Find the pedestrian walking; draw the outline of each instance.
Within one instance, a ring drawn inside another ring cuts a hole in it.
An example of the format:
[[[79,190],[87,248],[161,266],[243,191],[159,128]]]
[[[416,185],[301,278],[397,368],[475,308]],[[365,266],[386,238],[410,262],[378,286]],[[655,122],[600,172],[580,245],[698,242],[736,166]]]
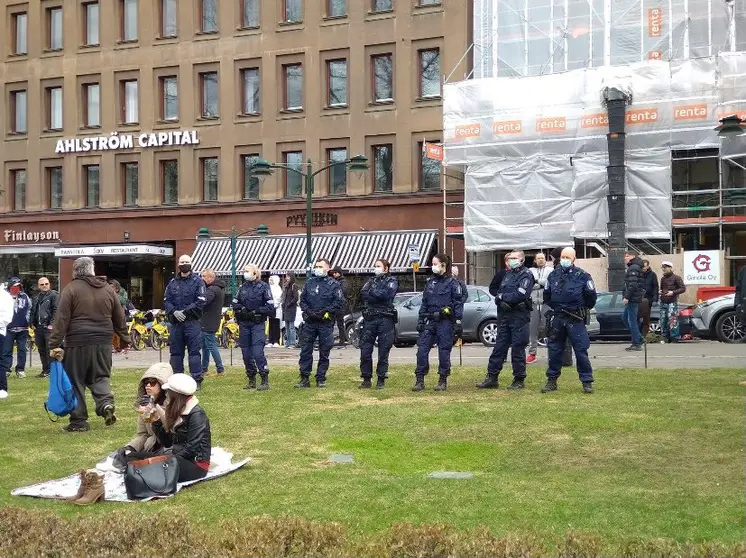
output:
[[[332,277],[339,283],[344,299],[344,304],[340,310],[335,314],[335,320],[338,331],[338,343],[339,347],[345,347],[349,341],[344,318],[348,311],[348,307],[349,293],[346,279],[344,278],[342,269],[338,266],[330,271]]]
[[[568,246],[561,251],[559,267],[555,267],[548,279],[544,292],[544,301],[551,309],[548,340],[549,365],[546,373],[547,382],[540,392],[546,393],[558,390],[557,380],[561,374],[562,363],[567,339],[569,338],[576,357],[578,374],[585,393],[592,393],[594,380],[588,352],[590,341],[586,326],[588,312],[596,305],[597,293],[591,275],[575,266],[576,251]]]
[[[115,332],[126,345],[131,342],[127,329],[122,307],[115,292],[108,284],[105,277],[95,277],[93,258],[83,257],[73,261],[73,280],[62,290],[52,332],[49,339],[50,357],[62,361],[78,400],[78,406],[70,415],[69,424],[62,429],[68,432],[89,431],[88,412],[85,396],[86,388],[90,391],[95,403],[96,415],[104,418],[106,427],[116,423],[114,399],[110,382],[112,362],[111,342]]]
[[[197,390],[201,390],[202,378],[202,360],[200,352],[202,344],[202,331],[200,321],[206,300],[205,294],[206,290],[205,284],[201,277],[192,271],[192,261],[190,255],[183,255],[179,258],[178,265],[179,271],[166,287],[164,299],[164,309],[169,321],[172,325],[170,333],[170,362],[175,374],[184,373],[184,357],[187,352],[190,374],[197,384]]]
[[[643,339],[646,339],[650,330],[651,314],[652,307],[659,299],[659,284],[657,274],[651,269],[649,260],[643,258],[642,263],[642,274],[641,274],[644,292],[640,307],[641,327],[640,332]]]
[[[0,347],[4,346],[7,325],[13,320],[14,303],[13,298],[7,291],[4,286],[0,286]],[[3,372],[0,376],[0,400],[4,399],[8,397],[8,388],[7,375]]]
[[[225,299],[225,282],[217,277],[214,271],[210,269],[202,270],[201,276],[206,286],[205,295],[205,303],[200,323],[202,331],[202,370],[203,378],[208,372],[209,364],[211,355],[215,364],[217,375],[224,374],[224,368],[216,337],[216,333],[219,328]]]
[[[626,251],[624,258],[627,268],[624,281],[623,302],[625,306],[623,314],[623,320],[632,337],[632,344],[625,350],[632,351],[641,351],[644,340],[640,331],[639,316],[639,307],[644,295],[644,284],[642,276],[642,260],[632,252]]]
[[[32,305],[31,301],[27,294],[23,291],[21,278],[15,276],[8,279],[8,290],[13,300],[14,306],[12,319],[8,326],[0,357],[0,373],[9,378],[13,362],[14,347],[17,354],[15,370],[17,378],[25,378],[25,370],[29,333],[30,317]]]
[[[526,375],[526,347],[529,341],[529,327],[532,304],[531,300],[534,283],[534,275],[525,266],[525,255],[523,251],[512,251],[507,258],[509,269],[504,276],[497,293],[496,300],[501,317],[496,343],[488,360],[487,375],[484,380],[475,386],[481,389],[497,389],[498,379],[510,348],[513,373],[513,381],[508,389],[515,390],[523,388]]]
[[[282,316],[284,321],[286,336],[286,348],[295,348],[297,344],[295,323],[297,316],[297,311],[299,299],[299,290],[293,274],[286,274],[284,278],[284,283],[282,299]]]
[[[680,336],[678,320],[679,313],[678,302],[679,296],[685,292],[686,288],[681,277],[673,273],[673,264],[669,261],[662,261],[662,276],[660,282],[660,314],[659,321],[661,329],[661,335],[663,340],[669,343],[675,343],[680,341]]]
[[[273,274],[269,279],[269,286],[274,307],[273,313],[268,317],[269,321],[268,328],[268,346],[275,347],[280,347],[282,318],[283,320],[282,309],[282,298],[283,290],[280,284],[279,276]]]
[[[534,256],[534,266],[530,270],[534,278],[534,284],[531,293],[531,299],[533,308],[530,315],[529,334],[529,353],[526,359],[526,363],[530,364],[536,361],[537,357],[539,332],[541,326],[544,324],[547,307],[543,304],[543,292],[547,282],[549,275],[553,270],[553,265],[547,262],[544,254],[540,252]]]
[[[363,326],[360,343],[360,370],[363,381],[360,385],[361,389],[371,388],[373,371],[373,352],[376,341],[378,344],[378,359],[376,369],[377,380],[376,389],[383,389],[387,375],[389,354],[394,343],[396,334],[395,329],[397,314],[394,305],[394,299],[398,291],[398,280],[389,274],[390,264],[388,260],[380,258],[374,264],[374,277],[368,280],[364,285],[361,292],[361,297],[363,304]]]
[[[330,264],[328,260],[321,258],[314,263],[313,276],[306,281],[300,297],[300,304],[304,323],[301,335],[300,344],[301,350],[299,358],[300,379],[295,388],[310,388],[310,376],[313,366],[313,349],[317,339],[319,344],[319,355],[316,376],[316,387],[321,388],[326,387],[326,380],[329,364],[329,356],[334,343],[333,332],[335,317],[344,307],[345,301],[340,283],[329,275]]]
[[[56,312],[59,302],[59,293],[51,288],[50,280],[46,277],[40,277],[37,284],[40,292],[35,298],[32,305],[30,317],[30,322],[34,329],[35,342],[38,350],[42,367],[42,372],[36,377],[43,378],[49,377],[50,372],[50,362],[48,341],[51,333]]]
[[[438,254],[433,257],[431,270],[433,274],[426,282],[419,311],[417,330],[419,334],[417,345],[417,360],[415,372],[415,383],[412,390],[417,391],[425,390],[424,379],[429,371],[429,353],[433,343],[437,341],[439,364],[439,381],[434,390],[445,391],[447,387],[447,379],[450,374],[451,364],[451,353],[454,340],[462,336],[463,296],[461,285],[450,273],[451,261],[446,254]]]
[[[459,271],[458,267],[454,265],[455,266],[451,266],[451,272],[452,276],[458,281],[461,287],[462,291],[462,301],[465,305],[467,303],[469,298],[469,294],[466,283],[459,276]]]

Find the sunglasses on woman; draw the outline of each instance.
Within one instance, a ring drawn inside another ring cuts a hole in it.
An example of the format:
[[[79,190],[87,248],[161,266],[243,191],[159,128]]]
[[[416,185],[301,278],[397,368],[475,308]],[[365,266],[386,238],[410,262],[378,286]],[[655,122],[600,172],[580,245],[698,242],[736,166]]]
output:
[[[154,379],[149,379],[144,380],[145,385],[153,387],[159,384],[158,380]]]

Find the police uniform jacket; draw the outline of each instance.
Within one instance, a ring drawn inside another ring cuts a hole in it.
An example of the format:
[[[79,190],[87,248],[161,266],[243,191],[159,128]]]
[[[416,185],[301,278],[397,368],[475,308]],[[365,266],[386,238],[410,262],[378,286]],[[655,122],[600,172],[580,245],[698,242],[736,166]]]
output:
[[[532,272],[522,265],[521,267],[507,271],[500,286],[496,297],[498,301],[507,303],[513,306],[530,300],[532,291],[534,284],[534,278]],[[528,310],[527,306],[524,310]]]
[[[275,310],[271,290],[269,285],[260,280],[245,281],[241,286],[237,295],[232,302],[232,307],[238,318],[239,323],[247,320],[242,320],[239,314],[242,310],[247,310],[259,315],[261,315],[261,322],[267,316],[274,316]]]
[[[544,303],[549,305],[552,309],[557,310],[563,309],[575,313],[581,308],[593,308],[596,302],[597,294],[592,278],[589,273],[571,264],[568,268],[556,267],[549,277],[544,292]]]
[[[198,320],[201,316],[206,300],[205,294],[206,288],[205,283],[198,274],[191,273],[185,278],[179,272],[169,283],[165,291],[164,304],[164,309],[169,318],[175,311],[179,310],[185,313],[188,320]]]
[[[369,279],[362,288],[361,297],[365,310],[372,311],[384,311],[393,309],[393,302],[398,290],[398,280],[387,273]]]
[[[455,320],[461,320],[463,316],[463,293],[459,282],[456,278],[449,276],[432,276],[427,280],[423,295],[422,303],[419,310],[419,320],[422,321],[427,318],[432,318],[434,314],[439,313],[446,308],[450,309]]]
[[[333,316],[345,307],[345,299],[339,282],[330,277],[318,277],[314,276],[309,278],[303,288],[300,300],[301,311],[308,314],[323,312],[328,312]]]

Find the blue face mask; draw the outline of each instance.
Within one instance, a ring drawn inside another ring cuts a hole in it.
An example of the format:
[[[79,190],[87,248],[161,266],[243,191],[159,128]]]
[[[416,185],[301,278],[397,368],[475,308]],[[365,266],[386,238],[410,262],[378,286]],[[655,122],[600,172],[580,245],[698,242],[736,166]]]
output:
[[[511,269],[516,269],[521,266],[521,261],[517,259],[508,259],[508,264]]]
[[[572,265],[572,261],[569,259],[561,259],[560,261],[560,265],[564,268],[568,268]]]

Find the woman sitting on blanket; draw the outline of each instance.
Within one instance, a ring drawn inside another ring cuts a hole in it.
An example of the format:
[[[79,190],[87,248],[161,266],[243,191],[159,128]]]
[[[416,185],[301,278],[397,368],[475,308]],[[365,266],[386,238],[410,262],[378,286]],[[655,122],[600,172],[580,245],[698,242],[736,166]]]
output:
[[[207,475],[210,463],[211,449],[211,438],[209,421],[204,410],[198,406],[198,401],[195,395],[197,384],[190,376],[181,373],[171,375],[162,387],[167,393],[164,406],[155,402],[150,410],[151,427],[159,445],[166,450],[156,451],[139,451],[125,452],[122,459],[126,462],[147,458],[163,454],[173,454],[179,462],[179,483],[191,481],[203,478]]]
[[[156,437],[152,426],[151,415],[154,409],[150,404],[164,405],[166,397],[166,392],[162,387],[173,374],[172,367],[167,363],[154,363],[143,375],[139,385],[135,404],[139,414],[137,421],[137,427],[136,436],[119,452],[126,454],[133,452],[155,452],[161,449],[160,443]]]

